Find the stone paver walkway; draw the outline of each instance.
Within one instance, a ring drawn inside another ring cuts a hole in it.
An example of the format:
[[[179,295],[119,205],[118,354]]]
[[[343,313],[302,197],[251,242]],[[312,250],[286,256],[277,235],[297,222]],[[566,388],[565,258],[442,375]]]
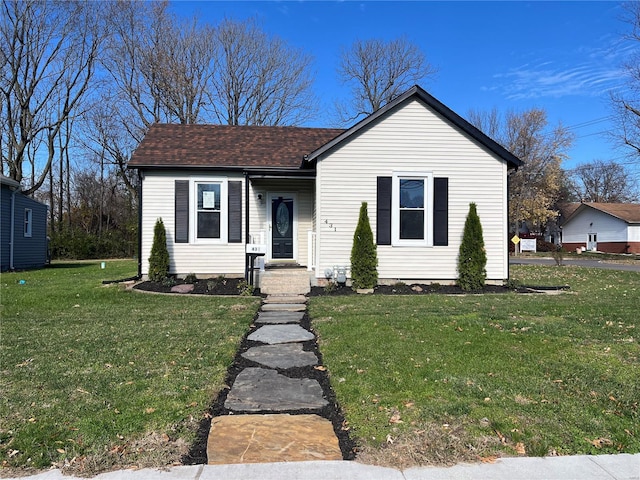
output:
[[[313,378],[299,378],[291,369],[310,368],[318,365],[318,358],[314,352],[305,350],[305,342],[315,341],[315,335],[301,325],[306,309],[306,297],[286,294],[266,297],[255,323],[255,329],[246,339],[258,343],[241,354],[242,358],[258,365],[244,368],[237,375],[227,395],[224,405],[229,414],[213,418],[207,442],[208,465],[243,463],[285,462],[315,460],[343,460],[339,444],[331,422],[317,414],[329,403],[319,382]]]

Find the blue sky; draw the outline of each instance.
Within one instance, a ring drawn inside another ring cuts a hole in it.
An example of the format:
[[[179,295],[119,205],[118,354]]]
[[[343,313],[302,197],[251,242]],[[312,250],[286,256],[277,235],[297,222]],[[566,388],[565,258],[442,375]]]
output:
[[[314,57],[315,89],[327,113],[336,99],[344,99],[347,93],[337,80],[336,71],[340,52],[355,40],[371,38],[392,39],[403,35],[421,48],[430,63],[438,68],[436,76],[422,84],[425,89],[464,118],[470,110],[520,111],[534,107],[544,108],[552,125],[562,121],[577,137],[564,168],[598,159],[626,162],[623,150],[616,149],[603,133],[614,129],[608,93],[624,86],[621,64],[635,46],[622,38],[630,27],[621,20],[623,9],[620,2],[549,2],[545,1],[513,2],[442,2],[322,1],[200,2],[178,1],[173,4],[177,13],[188,15],[198,12],[202,19],[215,25],[223,18],[243,19],[255,17],[266,32],[280,36],[291,45],[302,49]],[[329,113],[313,122],[312,126],[329,126]]]

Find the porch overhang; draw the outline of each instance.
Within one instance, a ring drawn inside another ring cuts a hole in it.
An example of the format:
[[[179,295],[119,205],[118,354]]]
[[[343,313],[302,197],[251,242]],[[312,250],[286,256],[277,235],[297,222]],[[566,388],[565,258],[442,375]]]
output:
[[[258,169],[260,170],[252,169],[243,170],[249,179],[310,179],[312,180],[316,178],[316,173],[315,169]]]

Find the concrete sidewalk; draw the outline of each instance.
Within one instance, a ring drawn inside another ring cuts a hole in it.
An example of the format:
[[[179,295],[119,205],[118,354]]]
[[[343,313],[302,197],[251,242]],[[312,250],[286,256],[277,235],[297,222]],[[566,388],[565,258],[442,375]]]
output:
[[[173,467],[167,470],[146,469],[140,470],[124,470],[101,474],[93,478],[97,480],[243,480],[253,479],[272,480],[432,480],[640,480],[640,455],[621,454],[616,455],[548,457],[544,458],[533,457],[500,459],[493,464],[461,464],[451,467],[428,467],[410,468],[403,471],[345,461],[320,461],[258,464],[204,465]],[[53,470],[34,476],[21,478],[20,480],[70,480],[74,478],[62,475],[59,470]]]

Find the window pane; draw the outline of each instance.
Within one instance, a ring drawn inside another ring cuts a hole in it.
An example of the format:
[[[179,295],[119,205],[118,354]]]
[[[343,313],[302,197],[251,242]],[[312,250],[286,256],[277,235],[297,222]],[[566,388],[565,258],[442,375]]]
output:
[[[204,211],[198,212],[197,219],[197,238],[220,238],[220,212],[215,212]]]
[[[421,210],[404,210],[400,212],[400,239],[424,239],[424,212]]]
[[[25,209],[24,214],[24,222],[25,220],[24,228],[24,236],[30,237],[32,233],[32,227],[31,229],[32,221],[32,210],[30,209]]]
[[[424,181],[421,179],[400,179],[400,208],[424,208]]]
[[[221,197],[220,193],[221,189],[221,185],[217,183],[212,183],[210,184],[197,184],[197,199],[198,203],[197,208],[199,210],[220,210],[220,205]]]

